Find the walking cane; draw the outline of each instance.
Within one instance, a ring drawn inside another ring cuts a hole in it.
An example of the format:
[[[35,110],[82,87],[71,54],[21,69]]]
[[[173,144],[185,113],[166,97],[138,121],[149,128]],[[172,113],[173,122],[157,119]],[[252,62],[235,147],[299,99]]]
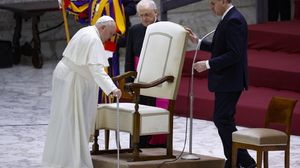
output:
[[[120,130],[119,117],[119,98],[115,98],[117,99],[117,112],[116,116],[117,126],[117,136],[116,134],[117,138],[117,155],[118,165],[117,167],[119,168],[120,166],[120,160],[119,155],[120,151],[119,147],[120,149],[120,135],[119,128]]]

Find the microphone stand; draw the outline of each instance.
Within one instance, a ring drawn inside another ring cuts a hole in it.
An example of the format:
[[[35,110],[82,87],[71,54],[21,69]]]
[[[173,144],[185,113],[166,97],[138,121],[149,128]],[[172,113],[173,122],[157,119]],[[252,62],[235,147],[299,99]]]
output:
[[[182,159],[191,160],[197,160],[201,158],[192,154],[192,141],[193,123],[193,110],[194,92],[194,70],[193,65],[195,62],[197,54],[198,49],[200,49],[200,45],[201,43],[206,37],[215,32],[215,29],[207,34],[201,39],[199,39],[196,50],[193,60],[192,66],[191,75],[190,98],[190,132],[189,141],[190,139],[189,148],[189,154],[182,157],[181,157]]]

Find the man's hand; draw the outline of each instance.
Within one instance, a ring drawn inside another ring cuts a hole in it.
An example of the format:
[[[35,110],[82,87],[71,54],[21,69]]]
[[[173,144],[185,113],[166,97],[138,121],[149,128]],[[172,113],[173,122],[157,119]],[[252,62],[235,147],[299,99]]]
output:
[[[190,28],[184,26],[185,30],[186,30],[190,33],[189,38],[193,44],[198,44],[199,39],[198,38]]]
[[[193,64],[193,68],[199,72],[199,73],[204,71],[207,70],[206,63],[206,61],[201,61],[197,62]]]
[[[114,89],[116,90],[112,91],[113,96],[118,98],[119,100],[121,98],[122,94],[121,90],[119,89]]]

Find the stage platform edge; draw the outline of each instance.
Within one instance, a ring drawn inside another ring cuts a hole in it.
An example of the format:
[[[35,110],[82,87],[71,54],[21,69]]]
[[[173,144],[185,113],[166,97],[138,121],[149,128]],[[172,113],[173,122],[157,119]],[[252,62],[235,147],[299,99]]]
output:
[[[225,160],[226,159],[215,157],[198,154],[193,154],[201,158],[198,160],[187,160],[179,158],[179,159],[173,162],[167,162],[163,164],[160,168],[224,168]],[[131,153],[120,153],[119,158],[120,156],[120,168],[157,168],[165,161],[170,161],[174,159],[160,160],[147,161],[133,162],[127,162],[127,159],[131,157]],[[92,155],[92,159],[94,167],[95,168],[116,168],[118,167],[117,154],[104,154],[100,155]],[[151,155],[155,154],[159,155],[165,153],[165,149],[161,148],[143,148],[141,154],[140,152],[140,156],[147,155]],[[177,158],[180,155],[181,151],[178,151],[174,150],[173,153]],[[183,153],[182,157],[183,156],[187,155],[189,153]]]

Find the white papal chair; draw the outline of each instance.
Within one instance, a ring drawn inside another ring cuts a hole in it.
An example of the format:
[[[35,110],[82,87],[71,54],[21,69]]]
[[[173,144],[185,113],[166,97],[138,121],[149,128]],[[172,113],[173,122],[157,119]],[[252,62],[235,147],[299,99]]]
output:
[[[132,76],[136,77],[133,83],[129,83],[125,84],[125,90],[130,91],[134,93],[132,103],[119,103],[120,121],[120,131],[127,132],[132,135],[132,148],[128,150],[132,153],[132,158],[128,158],[128,161],[137,161],[163,159],[176,158],[173,154],[173,114],[175,101],[177,96],[186,49],[188,37],[188,32],[180,25],[166,21],[161,21],[148,26],[144,40],[137,70],[137,72],[127,72],[124,74],[114,77],[113,80],[118,81],[127,77]],[[93,146],[92,154],[111,153],[112,149],[98,150],[99,146],[97,143],[97,138],[100,129],[111,130],[117,130],[116,117],[116,103],[112,103],[110,104],[99,104],[96,119],[95,144]],[[167,140],[166,155],[159,155],[151,154],[151,156],[145,156],[141,157],[139,154],[140,150],[138,146],[141,135],[154,135],[156,134],[167,134]],[[140,95],[149,96],[159,98],[169,99],[169,105],[167,110],[162,108],[138,104]],[[122,149],[122,151],[127,150],[127,149]]]

